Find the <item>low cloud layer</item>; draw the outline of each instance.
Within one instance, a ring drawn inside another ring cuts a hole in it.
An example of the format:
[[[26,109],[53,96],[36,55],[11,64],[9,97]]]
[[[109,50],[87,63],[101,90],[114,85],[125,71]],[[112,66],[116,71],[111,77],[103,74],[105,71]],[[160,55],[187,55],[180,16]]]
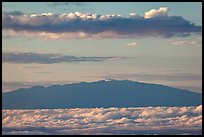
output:
[[[178,134],[202,134],[202,105],[198,106],[186,107],[150,107],[128,108],[91,108],[59,109],[47,109],[25,110],[2,110],[2,134],[162,134],[164,135],[169,134],[173,135]]]
[[[153,9],[145,13],[144,18],[135,13],[130,13],[130,17],[123,17],[117,14],[109,15],[102,15],[87,13],[75,12],[71,13],[57,14],[50,13],[34,14],[25,14],[17,11],[13,12],[7,12],[2,13],[2,27],[5,35],[9,36],[22,35],[31,37],[36,36],[44,37],[50,39],[58,39],[81,38],[132,38],[151,37],[155,37],[159,36],[163,37],[182,36],[187,36],[198,33],[201,34],[202,30],[202,26],[197,26],[189,21],[184,19],[180,16],[168,16],[169,8],[165,7],[161,7],[159,10]]]
[[[124,57],[80,57],[72,56],[57,54],[49,54],[31,53],[26,53],[8,52],[3,52],[2,55],[2,62],[5,63],[29,63],[46,64],[62,63],[83,62],[89,61],[92,62],[98,62],[107,60],[111,59],[115,60],[116,59],[121,59]]]

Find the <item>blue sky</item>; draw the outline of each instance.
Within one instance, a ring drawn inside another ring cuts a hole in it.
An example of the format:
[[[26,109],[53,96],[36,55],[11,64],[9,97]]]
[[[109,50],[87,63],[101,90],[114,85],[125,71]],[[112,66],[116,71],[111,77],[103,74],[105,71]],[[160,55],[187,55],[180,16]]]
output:
[[[23,87],[30,84],[33,85],[41,83],[48,83],[46,84],[86,81],[94,81],[107,78],[127,79],[144,82],[157,83],[192,90],[198,92],[202,92],[202,36],[201,32],[202,22],[202,3],[196,2],[179,3],[169,2],[156,2],[152,3],[148,2],[130,2],[122,3],[118,2],[90,3],[32,3],[34,2],[24,3],[19,2],[17,3],[3,3],[3,15],[6,15],[3,19],[3,44],[2,48],[3,56],[3,92],[16,88]],[[180,27],[173,26],[180,22]],[[170,20],[169,24],[163,22]],[[143,27],[145,22],[148,26]],[[95,19],[88,19],[89,16]],[[55,20],[59,24],[56,26]],[[78,17],[80,22],[76,21]],[[135,25],[137,21],[139,26]],[[40,26],[44,23],[47,25]],[[37,17],[32,18],[31,15]]]

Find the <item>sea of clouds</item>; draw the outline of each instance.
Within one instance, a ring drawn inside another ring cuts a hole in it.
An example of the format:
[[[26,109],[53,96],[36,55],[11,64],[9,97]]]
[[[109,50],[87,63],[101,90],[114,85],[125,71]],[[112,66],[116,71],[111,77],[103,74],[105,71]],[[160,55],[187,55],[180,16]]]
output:
[[[171,135],[180,134],[202,134],[202,105],[197,106],[187,107],[148,107],[126,108],[85,108],[63,109],[45,109],[23,110],[2,110],[2,134],[164,134],[173,134]]]

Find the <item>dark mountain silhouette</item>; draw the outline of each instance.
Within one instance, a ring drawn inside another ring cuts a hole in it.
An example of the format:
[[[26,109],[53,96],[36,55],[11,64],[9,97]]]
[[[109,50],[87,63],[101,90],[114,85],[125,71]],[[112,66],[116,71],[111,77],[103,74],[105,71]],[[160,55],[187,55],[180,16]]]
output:
[[[108,80],[102,80],[100,81],[87,83],[85,82],[63,85],[55,85],[47,87],[37,86],[27,89],[20,89],[10,92],[6,93],[2,93],[2,109],[30,109],[53,108],[75,108],[104,107],[133,107],[156,106],[193,106],[202,104],[202,94],[170,87],[156,84],[152,84],[136,82],[125,80]]]

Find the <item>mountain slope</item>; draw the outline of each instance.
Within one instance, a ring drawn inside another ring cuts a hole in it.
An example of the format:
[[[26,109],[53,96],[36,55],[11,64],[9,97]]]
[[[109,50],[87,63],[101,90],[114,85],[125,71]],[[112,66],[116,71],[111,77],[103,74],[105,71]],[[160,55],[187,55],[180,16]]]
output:
[[[202,94],[192,92],[188,91],[161,85],[156,84],[152,84],[142,83],[125,80],[120,81],[116,80],[111,80],[109,81],[104,80],[95,82],[88,83],[84,82],[80,83],[64,85],[55,85],[48,87],[37,86],[27,89],[20,89],[10,92],[6,93],[2,93],[2,109],[20,109],[55,108],[72,108],[105,107],[133,107],[156,106],[193,106],[202,104]]]

